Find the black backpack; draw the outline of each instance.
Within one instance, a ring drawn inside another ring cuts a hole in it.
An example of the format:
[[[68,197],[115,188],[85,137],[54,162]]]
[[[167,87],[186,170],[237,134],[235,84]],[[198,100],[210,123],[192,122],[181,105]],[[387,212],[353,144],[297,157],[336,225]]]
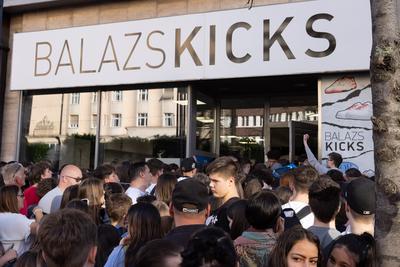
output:
[[[304,207],[296,214],[296,212],[291,208],[286,208],[282,210],[282,212],[281,217],[284,218],[285,222],[284,224],[285,228],[283,229],[289,229],[294,226],[296,225],[300,225],[301,226],[300,220],[304,218],[311,213],[311,209],[309,205],[308,205]]]

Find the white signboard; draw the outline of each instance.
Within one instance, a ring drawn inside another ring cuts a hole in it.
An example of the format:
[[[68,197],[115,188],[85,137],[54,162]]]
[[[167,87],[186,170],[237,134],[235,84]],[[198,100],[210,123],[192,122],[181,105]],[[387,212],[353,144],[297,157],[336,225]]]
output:
[[[40,89],[146,83],[191,80],[264,76],[330,72],[368,69],[371,44],[371,26],[369,1],[361,0],[342,1],[324,1],[320,0],[258,7],[171,17],[45,31],[13,34],[11,89],[16,90]]]
[[[370,81],[368,76],[358,76],[346,74],[342,76],[336,76],[322,79],[321,87],[322,104],[321,108],[322,130],[322,157],[326,159],[331,152],[336,152],[342,155],[344,161],[349,167],[353,166],[360,169],[360,171],[370,176],[374,174],[374,148],[372,136],[372,125],[371,118],[373,109],[372,104],[371,88]]]

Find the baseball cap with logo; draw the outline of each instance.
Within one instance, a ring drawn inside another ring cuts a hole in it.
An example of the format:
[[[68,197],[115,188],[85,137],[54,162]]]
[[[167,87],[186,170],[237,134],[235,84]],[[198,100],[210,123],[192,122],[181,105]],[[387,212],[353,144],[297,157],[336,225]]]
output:
[[[206,186],[202,183],[194,179],[190,178],[181,181],[177,183],[173,191],[172,196],[172,204],[176,210],[186,213],[196,214],[202,211],[207,208],[208,204],[208,190]]]
[[[353,180],[345,186],[344,191],[344,196],[348,205],[353,210],[357,213],[363,215],[369,215],[374,214],[376,209],[375,204],[375,183],[371,180],[367,178],[358,178]]]
[[[181,164],[181,168],[183,172],[187,172],[191,171],[196,168],[196,164],[195,160],[191,157],[192,158],[186,158],[182,160]]]

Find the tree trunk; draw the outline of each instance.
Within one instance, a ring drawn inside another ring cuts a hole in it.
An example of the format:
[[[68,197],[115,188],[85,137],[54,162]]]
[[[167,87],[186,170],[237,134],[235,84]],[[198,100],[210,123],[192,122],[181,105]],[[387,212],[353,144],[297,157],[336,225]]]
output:
[[[375,235],[377,242],[377,250],[379,262],[378,266],[396,267],[400,265],[400,218],[399,211],[400,159],[400,44],[397,5],[395,0],[371,0],[373,43],[370,68],[373,105],[374,110],[372,120],[374,128],[373,137],[375,149],[376,186],[376,203],[377,207],[375,227]]]

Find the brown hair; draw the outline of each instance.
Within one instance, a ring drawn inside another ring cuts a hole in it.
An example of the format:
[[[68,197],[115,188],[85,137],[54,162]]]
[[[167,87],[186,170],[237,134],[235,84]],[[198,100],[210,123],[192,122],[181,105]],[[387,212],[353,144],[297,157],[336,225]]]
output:
[[[29,179],[32,184],[35,184],[40,182],[41,180],[41,175],[44,174],[45,170],[51,168],[50,164],[46,162],[37,162],[39,163],[34,164],[31,169],[30,172]]]
[[[177,182],[177,177],[173,174],[165,173],[167,174],[162,174],[158,179],[157,184],[155,189],[155,193],[154,195],[156,196],[157,200],[162,201],[169,205],[172,199],[172,192],[174,189]]]
[[[126,245],[128,245],[125,255],[125,266],[131,266],[136,254],[142,246],[151,240],[156,239],[162,238],[161,219],[160,215],[157,209],[152,204],[148,203],[138,203],[130,207],[127,218],[128,218],[128,227],[129,239],[126,239]]]
[[[270,267],[288,267],[287,261],[287,257],[290,251],[296,243],[300,241],[305,239],[312,243],[317,247],[318,253],[318,258],[317,267],[321,267],[322,256],[318,238],[312,233],[301,227],[297,225],[292,227],[281,234],[277,241],[276,245],[269,255],[269,260],[267,265]]]
[[[106,207],[107,213],[113,222],[114,221],[119,222],[128,212],[129,209],[132,204],[132,200],[130,197],[123,193],[118,193],[114,194],[111,194],[106,200]]]
[[[209,175],[211,174],[218,173],[223,177],[225,178],[234,177],[236,181],[238,175],[239,167],[237,163],[230,157],[226,156],[224,156],[216,159],[208,165],[206,169],[206,173]]]
[[[64,190],[61,201],[60,208],[61,209],[65,208],[70,201],[78,198],[78,194],[79,186],[78,184],[67,187],[65,190]]]
[[[47,267],[80,267],[84,265],[88,257],[90,250],[97,244],[97,227],[88,215],[81,211],[67,208],[45,216],[42,221],[38,233],[38,239],[41,245]]]
[[[78,198],[82,200],[82,199],[86,199],[88,200],[89,212],[92,217],[92,218],[96,224],[100,224],[100,210],[103,203],[101,201],[104,195],[103,182],[102,180],[95,178],[88,178],[83,181],[79,186],[78,193]]]
[[[297,192],[301,192],[308,193],[310,185],[319,178],[319,174],[318,173],[313,167],[309,166],[301,166],[296,169],[295,173],[294,180],[293,179],[294,186]]]
[[[17,197],[19,190],[18,186],[14,185],[7,185],[0,188],[0,212],[6,212],[19,213],[18,205],[18,201]]]

